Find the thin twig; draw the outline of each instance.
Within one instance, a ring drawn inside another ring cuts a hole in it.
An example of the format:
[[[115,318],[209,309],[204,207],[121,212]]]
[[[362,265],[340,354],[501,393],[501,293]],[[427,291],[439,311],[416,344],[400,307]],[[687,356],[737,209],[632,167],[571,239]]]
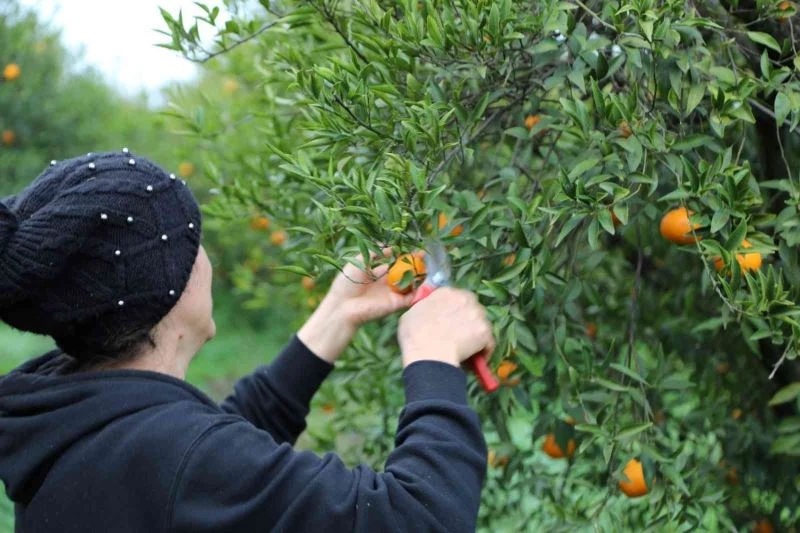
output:
[[[281,22],[281,18],[266,24],[252,34],[247,37],[235,42],[228,47],[224,47],[217,51],[212,53],[205,50],[206,49],[201,48],[207,55],[204,59],[198,59],[186,58],[192,61],[202,64],[217,56],[228,52],[245,43],[254,39],[277,24]]]
[[[781,357],[776,363],[768,378],[771,381],[775,375],[777,371],[784,362],[790,349],[791,349],[791,344],[787,344],[787,346],[783,353]]]
[[[777,118],[773,111],[768,108],[756,100],[752,98],[748,98],[748,102],[754,107],[763,113],[775,120],[776,124],[778,123]],[[795,128],[789,128],[790,132],[800,136],[800,132]],[[785,118],[778,126],[780,127],[787,123]]]
[[[604,26],[612,30],[616,33],[617,29],[612,25],[601,18],[597,13],[592,10],[584,3],[580,0],[575,0],[575,3],[581,7],[585,11],[589,14],[596,20]]]

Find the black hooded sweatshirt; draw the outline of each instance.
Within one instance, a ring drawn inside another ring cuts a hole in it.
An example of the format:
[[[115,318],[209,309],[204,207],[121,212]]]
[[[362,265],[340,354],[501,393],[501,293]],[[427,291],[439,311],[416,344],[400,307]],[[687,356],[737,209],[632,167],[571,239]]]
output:
[[[304,428],[311,398],[332,368],[294,336],[272,364],[261,367],[235,384],[235,391],[220,406],[187,382],[155,372],[120,369],[74,374],[70,360],[57,350],[32,360],[0,379],[0,475],[15,506],[17,532],[147,532],[383,532],[474,531],[488,452],[477,415],[467,404],[465,375],[461,369],[440,362],[426,361],[411,363],[403,372],[406,403],[400,416],[395,445],[381,474],[363,465],[348,469],[336,455],[293,450],[292,445]]]

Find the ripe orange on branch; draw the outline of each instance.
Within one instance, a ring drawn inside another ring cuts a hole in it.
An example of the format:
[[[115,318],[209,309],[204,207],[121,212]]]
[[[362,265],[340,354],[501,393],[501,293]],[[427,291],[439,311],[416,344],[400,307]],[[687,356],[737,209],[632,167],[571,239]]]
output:
[[[627,496],[633,498],[642,496],[648,493],[648,488],[644,478],[644,474],[641,462],[636,459],[631,459],[626,465],[623,471],[624,476],[628,479],[623,479],[619,481],[619,489]]]
[[[16,133],[12,130],[3,130],[1,135],[2,139],[2,143],[6,145],[10,145],[14,143],[16,139]]]
[[[426,273],[426,268],[422,254],[402,254],[388,270],[386,281],[392,291],[401,294],[405,294],[409,292],[413,289],[413,284],[406,287],[399,287],[406,272],[412,272],[415,279],[420,280],[424,278]]]
[[[21,70],[19,66],[15,63],[10,63],[5,66],[3,72],[3,76],[6,81],[12,81],[17,79],[21,74]]]
[[[316,285],[314,279],[310,277],[304,277],[301,282],[304,289],[305,289],[309,291],[314,289]]]
[[[660,225],[660,233],[665,239],[678,244],[691,244],[697,241],[691,233],[692,229],[698,229],[701,225],[696,223],[692,226],[690,222],[690,218],[695,212],[688,210],[684,207],[680,207],[672,210],[666,213],[661,220]]]
[[[751,252],[753,253],[736,254],[736,259],[742,270],[752,272],[758,270],[762,263],[762,255],[757,252]],[[715,269],[719,271],[723,269],[725,265],[721,257],[718,256],[714,258]],[[751,243],[745,239],[741,242],[741,247],[746,249],[752,247]]]
[[[187,178],[185,177],[190,177],[194,174],[195,168],[191,162],[185,161],[179,164],[178,169],[178,174],[182,177]]]
[[[565,454],[563,449],[558,444],[554,433],[548,433],[543,444],[542,449],[546,454],[552,458],[556,458],[557,459],[566,457],[572,457],[576,448],[576,443],[574,439],[569,439],[567,446],[567,452]]]
[[[275,230],[270,235],[270,241],[273,245],[277,246],[281,246],[285,243],[287,239],[287,233],[283,230]]]
[[[439,213],[438,220],[438,227],[440,230],[446,226],[449,221],[447,217],[444,213]],[[453,228],[449,234],[450,236],[455,237],[459,235],[463,232],[463,225],[459,224]],[[432,223],[429,222],[426,226],[426,229],[430,232],[433,228]]]
[[[753,533],[774,533],[774,528],[769,520],[763,519],[755,523],[753,530]]]
[[[527,115],[525,119],[525,127],[529,130],[533,129],[541,120],[541,116],[537,114],[535,115]]]
[[[263,216],[259,216],[251,219],[250,226],[253,230],[260,231],[264,231],[268,229],[270,225],[269,219]]]

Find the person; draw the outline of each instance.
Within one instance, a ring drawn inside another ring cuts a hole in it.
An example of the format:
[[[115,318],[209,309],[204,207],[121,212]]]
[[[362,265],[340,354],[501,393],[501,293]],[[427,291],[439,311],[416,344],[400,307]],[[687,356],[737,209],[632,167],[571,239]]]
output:
[[[200,207],[185,183],[149,160],[124,150],[55,161],[23,191],[0,202],[0,319],[17,329],[52,336],[58,348],[26,363],[0,379],[0,476],[15,507],[16,529],[22,532],[230,532],[249,531],[378,532],[475,531],[488,454],[478,415],[467,403],[466,378],[459,364],[483,348],[490,354],[495,343],[484,309],[471,292],[444,287],[412,307],[412,295],[395,295],[380,278],[386,266],[362,271],[353,259],[334,281],[323,301],[272,362],[241,378],[221,405],[184,381],[187,368],[202,346],[216,335],[212,312],[212,268],[202,244]],[[395,444],[381,473],[362,465],[349,469],[333,452],[320,455],[291,447],[304,427],[311,399],[360,325],[404,309],[397,333],[402,360],[405,403],[399,418]]]

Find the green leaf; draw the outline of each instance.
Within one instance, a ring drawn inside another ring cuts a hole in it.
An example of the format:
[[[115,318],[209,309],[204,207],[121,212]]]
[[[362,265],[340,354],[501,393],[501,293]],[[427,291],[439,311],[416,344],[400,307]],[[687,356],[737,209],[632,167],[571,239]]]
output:
[[[628,367],[622,365],[618,363],[611,363],[610,367],[641,383],[645,385],[650,386],[648,382],[637,373]]]
[[[701,102],[705,92],[705,84],[696,84],[692,85],[687,96],[686,101],[685,115],[688,116],[697,106]]]
[[[713,217],[711,223],[710,229],[711,233],[715,233],[725,225],[728,221],[730,217],[730,213],[725,209],[720,209],[715,212]]]
[[[729,237],[726,241],[724,247],[728,250],[733,250],[739,247],[742,241],[746,235],[747,230],[747,226],[746,219],[742,219],[742,220]]]
[[[577,177],[582,175],[589,170],[593,168],[600,162],[600,158],[593,157],[584,160],[575,165],[568,175],[569,179],[573,180]]]
[[[789,402],[800,396],[800,382],[795,382],[778,391],[769,402],[769,405],[772,406]]]
[[[653,426],[652,422],[647,422],[637,425],[631,426],[622,430],[616,435],[615,440],[620,440],[624,439],[629,438],[642,432]]]
[[[282,271],[297,274],[304,276],[309,276],[310,274],[303,268],[298,266],[290,265],[282,265],[280,266],[272,267],[271,270],[276,271]]]
[[[573,215],[564,225],[561,230],[554,244],[555,247],[558,247],[561,243],[575,228],[584,218],[584,215]]]
[[[776,39],[767,33],[751,31],[747,33],[748,37],[753,41],[768,47],[778,52],[781,52],[781,48]]]
[[[790,100],[783,92],[779,92],[776,96],[774,105],[774,109],[778,125],[781,125],[789,114],[791,110],[791,104]]]

